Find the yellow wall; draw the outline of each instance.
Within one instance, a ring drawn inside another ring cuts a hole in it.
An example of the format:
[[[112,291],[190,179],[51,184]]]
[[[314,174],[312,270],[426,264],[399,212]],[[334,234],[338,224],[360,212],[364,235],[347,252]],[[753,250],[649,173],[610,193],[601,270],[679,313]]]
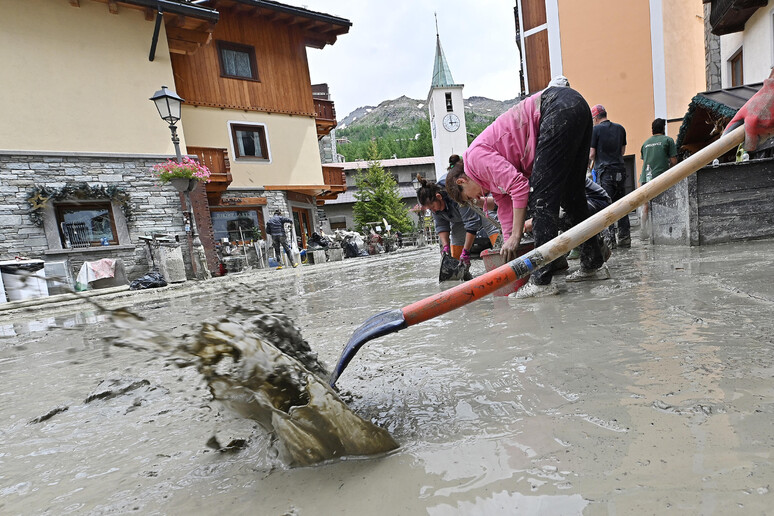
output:
[[[154,24],[144,19],[143,11],[120,6],[118,15],[110,14],[106,4],[89,0],[81,0],[79,9],[62,0],[5,0],[0,6],[0,141],[0,149],[10,150],[174,154],[168,127],[161,119],[149,98],[162,84],[174,88],[174,84],[166,38],[162,28],[154,62],[149,62],[148,56]]]
[[[626,154],[633,154],[637,157],[636,168],[640,169],[639,150],[644,140],[651,136],[651,123],[654,117],[654,101],[652,72],[649,4],[647,0],[596,0],[592,1],[558,0],[563,72],[570,82],[571,86],[582,94],[591,106],[601,104],[606,107],[610,120],[623,125],[627,132]]]
[[[667,119],[681,118],[685,115],[692,97],[698,93],[706,90],[704,36],[703,5],[701,0],[663,0],[665,63],[666,73]],[[669,125],[670,136],[677,138],[677,130],[672,131],[673,124]],[[680,122],[675,123],[679,131]]]
[[[198,147],[228,148],[233,180],[230,188],[249,187],[261,187],[267,185],[323,185],[322,171],[314,119],[310,117],[227,110],[216,108],[184,106],[182,120],[186,133],[188,145]],[[228,121],[266,124],[266,135],[271,156],[271,162],[239,161],[235,159],[229,132]]]

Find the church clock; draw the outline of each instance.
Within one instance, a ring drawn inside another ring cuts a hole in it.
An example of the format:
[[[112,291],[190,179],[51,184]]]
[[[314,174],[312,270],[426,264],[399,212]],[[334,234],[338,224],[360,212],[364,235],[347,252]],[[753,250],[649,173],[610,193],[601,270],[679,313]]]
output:
[[[449,113],[444,117],[443,122],[443,126],[447,131],[452,132],[456,131],[460,126],[460,120],[458,116],[453,113]]]

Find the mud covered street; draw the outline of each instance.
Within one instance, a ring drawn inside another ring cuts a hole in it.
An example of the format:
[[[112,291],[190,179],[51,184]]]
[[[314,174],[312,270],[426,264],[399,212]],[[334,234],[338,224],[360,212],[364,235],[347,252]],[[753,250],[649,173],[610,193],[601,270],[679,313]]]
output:
[[[766,513],[772,507],[774,398],[774,318],[774,241],[762,241],[695,248],[636,246],[612,255],[609,281],[568,284],[558,275],[561,295],[529,301],[489,297],[438,318],[366,344],[337,383],[355,412],[389,431],[401,447],[385,456],[339,460],[314,467],[290,468],[277,456],[271,437],[254,421],[242,419],[212,401],[206,385],[193,368],[179,368],[153,353],[107,346],[104,338],[118,331],[97,313],[17,315],[15,321],[0,320],[4,336],[0,342],[0,511],[4,514],[216,514],[541,514]],[[225,306],[278,296],[277,308],[294,318],[312,347],[330,369],[355,327],[377,312],[400,307],[438,292],[438,253],[430,250],[242,276],[230,287],[132,306],[154,330],[181,337],[225,312]],[[482,261],[474,261],[473,273],[483,273]],[[215,436],[221,450],[207,445]]]

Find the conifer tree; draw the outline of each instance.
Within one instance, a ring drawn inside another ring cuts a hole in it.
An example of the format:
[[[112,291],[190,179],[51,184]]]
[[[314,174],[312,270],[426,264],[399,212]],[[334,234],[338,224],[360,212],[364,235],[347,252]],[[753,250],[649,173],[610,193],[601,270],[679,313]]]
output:
[[[356,200],[353,209],[355,225],[359,231],[368,231],[368,223],[375,222],[382,222],[383,217],[391,226],[391,231],[411,232],[412,224],[406,207],[400,197],[396,181],[391,174],[385,171],[378,160],[378,149],[375,142],[371,142],[369,150],[369,167],[365,170],[359,170],[355,177],[355,183],[358,190],[354,195]]]

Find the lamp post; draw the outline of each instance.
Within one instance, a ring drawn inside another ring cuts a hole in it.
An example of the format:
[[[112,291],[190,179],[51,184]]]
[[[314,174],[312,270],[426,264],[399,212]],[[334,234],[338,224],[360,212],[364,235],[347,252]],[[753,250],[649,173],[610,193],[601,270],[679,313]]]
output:
[[[176,123],[181,119],[181,104],[185,101],[166,86],[162,86],[150,99],[154,102],[161,118],[168,123],[178,163],[182,163],[182,155],[180,149],[180,142],[177,132]],[[199,279],[200,275],[208,277],[209,272],[206,266],[206,259],[201,241],[199,237],[193,207],[190,196],[190,191],[199,183],[196,181],[189,181],[189,186],[181,191],[184,195],[190,219],[192,244],[195,250],[192,254],[191,259],[194,275]]]

